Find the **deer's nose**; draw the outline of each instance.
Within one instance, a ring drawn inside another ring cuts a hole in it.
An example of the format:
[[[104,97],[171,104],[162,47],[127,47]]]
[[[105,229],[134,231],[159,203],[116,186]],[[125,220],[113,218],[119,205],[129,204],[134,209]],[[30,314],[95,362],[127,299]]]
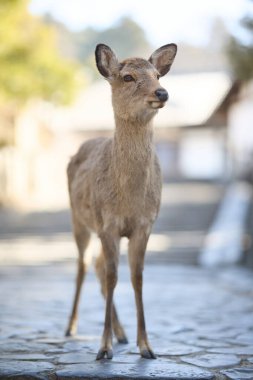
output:
[[[155,93],[155,94],[160,101],[167,101],[168,99],[168,93],[165,89],[161,88],[160,88],[156,90]]]

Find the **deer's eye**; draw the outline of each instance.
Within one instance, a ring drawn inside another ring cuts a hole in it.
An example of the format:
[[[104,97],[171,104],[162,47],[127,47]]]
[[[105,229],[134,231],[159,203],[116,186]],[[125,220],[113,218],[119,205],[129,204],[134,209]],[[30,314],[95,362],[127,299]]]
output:
[[[123,78],[125,82],[129,82],[134,81],[134,78],[130,75],[125,75]]]
[[[162,75],[157,74],[157,79],[159,80],[161,76]]]

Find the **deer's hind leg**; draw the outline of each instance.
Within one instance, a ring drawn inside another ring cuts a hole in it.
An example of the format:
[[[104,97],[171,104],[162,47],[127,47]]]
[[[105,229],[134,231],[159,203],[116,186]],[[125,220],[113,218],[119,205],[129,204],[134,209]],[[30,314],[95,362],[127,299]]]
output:
[[[118,341],[118,343],[123,344],[127,344],[128,340],[123,327],[122,326],[119,320],[115,305],[113,302],[112,309],[112,320],[113,330],[116,337]],[[99,256],[97,257],[96,262],[95,269],[96,267],[96,273],[101,285],[101,291],[105,299],[106,299],[106,275],[105,268],[104,255],[101,246],[101,251]]]
[[[90,238],[90,233],[87,228],[77,223],[73,219],[73,232],[78,250],[77,274],[76,281],[76,287],[73,304],[71,313],[68,325],[65,336],[72,336],[76,333],[77,327],[78,313],[78,309],[81,291],[82,286],[83,282],[86,272],[86,266],[84,260],[84,254],[89,242]]]
[[[129,261],[131,272],[131,279],[135,294],[135,298],[137,310],[137,344],[140,350],[141,356],[147,359],[155,359],[156,357],[149,343],[146,331],[145,322],[143,302],[142,292],[143,280],[143,274],[144,260],[147,243],[149,238],[148,227],[146,230],[140,229],[135,231],[135,233],[130,237],[129,242]]]

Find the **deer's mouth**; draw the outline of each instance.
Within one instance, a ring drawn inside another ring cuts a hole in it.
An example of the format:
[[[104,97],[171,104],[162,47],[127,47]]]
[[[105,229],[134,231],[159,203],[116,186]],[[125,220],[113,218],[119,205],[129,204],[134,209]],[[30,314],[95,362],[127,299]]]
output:
[[[149,101],[148,103],[151,108],[154,109],[162,108],[164,107],[166,102],[164,101]]]

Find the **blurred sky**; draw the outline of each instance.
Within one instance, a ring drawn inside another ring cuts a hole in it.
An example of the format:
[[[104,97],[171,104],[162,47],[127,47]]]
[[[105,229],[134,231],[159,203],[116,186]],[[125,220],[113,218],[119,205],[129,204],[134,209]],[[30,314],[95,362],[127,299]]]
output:
[[[117,21],[121,17],[125,15],[130,16],[143,27],[150,41],[154,45],[161,45],[170,42],[184,41],[193,44],[205,44],[208,40],[209,31],[213,20],[217,17],[222,18],[230,31],[236,34],[240,33],[238,26],[239,19],[252,9],[253,3],[248,0],[162,0],[155,1],[144,0],[31,0],[30,11],[34,14],[42,14],[49,11],[56,19],[64,23],[71,29],[76,30],[90,26],[102,29],[109,26]]]

